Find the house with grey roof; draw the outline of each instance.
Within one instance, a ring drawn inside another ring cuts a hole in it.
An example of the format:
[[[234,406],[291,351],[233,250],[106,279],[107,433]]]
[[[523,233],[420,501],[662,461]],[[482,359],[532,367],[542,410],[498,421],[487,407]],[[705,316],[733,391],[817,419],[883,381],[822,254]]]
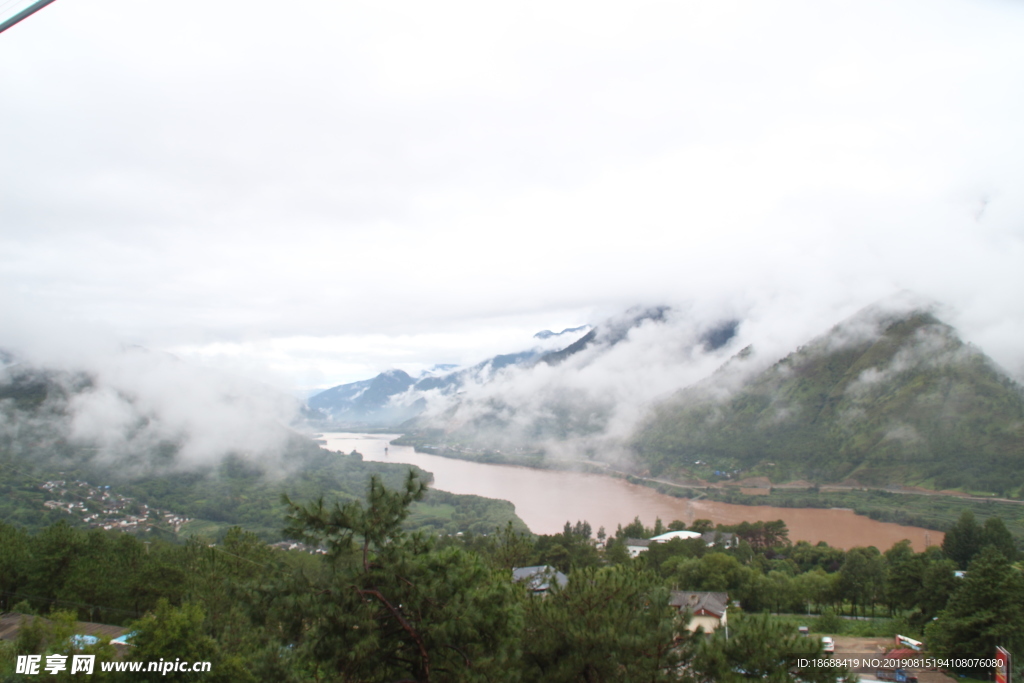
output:
[[[649,547],[652,540],[646,539],[625,538],[625,544],[630,556],[635,558],[641,553],[646,551]]]
[[[670,595],[669,604],[677,608],[680,612],[689,611],[691,618],[687,625],[687,630],[694,631],[701,627],[705,633],[710,633],[722,626],[727,625],[727,617],[728,595],[724,592],[704,592],[672,591]]]
[[[536,595],[545,595],[554,586],[564,588],[568,583],[568,577],[553,567],[547,565],[516,568],[512,568],[512,582],[525,584],[530,593]]]

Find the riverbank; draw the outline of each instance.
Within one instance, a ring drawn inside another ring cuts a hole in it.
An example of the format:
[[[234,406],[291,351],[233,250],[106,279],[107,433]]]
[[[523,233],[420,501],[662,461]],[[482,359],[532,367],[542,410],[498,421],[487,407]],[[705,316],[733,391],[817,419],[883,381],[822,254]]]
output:
[[[728,484],[688,483],[635,475],[595,461],[559,461],[548,458],[539,452],[503,453],[499,451],[477,451],[424,443],[422,439],[404,435],[391,441],[392,444],[410,446],[417,452],[468,462],[533,468],[548,471],[579,472],[618,478],[675,498],[712,501],[731,505],[760,506],[800,509],[847,509],[858,515],[877,521],[943,532],[951,527],[965,510],[971,510],[981,521],[993,515],[1002,518],[1010,532],[1020,541],[1024,541],[1024,501],[984,498],[956,493],[913,489],[887,490],[835,485],[809,485],[805,488],[788,485],[749,487]]]
[[[588,521],[593,529],[605,528],[608,534],[638,518],[647,526],[653,526],[658,518],[665,524],[678,519],[690,525],[697,519],[708,519],[717,524],[782,520],[787,524],[791,541],[825,542],[834,547],[845,549],[873,545],[883,550],[904,539],[908,539],[917,552],[942,542],[942,532],[876,521],[847,510],[738,505],[715,501],[695,490],[689,497],[663,493],[651,486],[628,480],[625,476],[610,476],[606,468],[597,468],[601,472],[530,467],[488,463],[424,453],[398,441],[398,435],[325,433],[326,448],[347,453],[357,449],[367,460],[412,464],[435,475],[434,489],[506,500],[514,504],[516,512],[535,534],[560,533],[566,522]]]
[[[995,515],[1002,518],[1010,532],[1019,540],[1024,540],[1024,506],[995,500],[982,500],[957,496],[944,496],[909,494],[873,489],[855,489],[845,490],[772,488],[765,492],[752,495],[731,487],[696,489],[678,487],[671,484],[627,476],[626,479],[651,488],[665,494],[688,499],[703,494],[702,498],[730,504],[754,506],[767,505],[786,508],[815,509],[846,509],[873,520],[923,528],[943,532],[951,527],[965,510],[971,510],[980,521]]]

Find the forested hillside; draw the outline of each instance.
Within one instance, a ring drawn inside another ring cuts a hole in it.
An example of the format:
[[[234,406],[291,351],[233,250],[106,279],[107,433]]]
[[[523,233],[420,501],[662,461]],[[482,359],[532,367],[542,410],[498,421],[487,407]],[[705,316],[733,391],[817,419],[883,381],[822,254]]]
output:
[[[655,474],[697,474],[711,477],[763,475],[777,483],[805,478],[813,482],[848,482],[874,486],[902,484],[938,489],[958,489],[1020,497],[1024,483],[1024,395],[1019,387],[977,349],[961,341],[953,330],[926,311],[896,316],[867,310],[758,374],[750,372],[757,349],[745,351],[704,382],[684,390],[655,408],[648,420],[637,429],[633,442],[640,459]]]
[[[145,428],[141,425],[125,425],[127,447],[115,450],[107,444],[74,437],[75,398],[93,385],[89,375],[63,376],[35,369],[20,368],[0,378],[0,389],[0,520],[16,523],[28,529],[38,529],[62,519],[74,525],[117,528],[138,533],[187,536],[196,532],[215,538],[236,524],[269,540],[279,540],[283,507],[280,500],[282,493],[304,501],[321,497],[348,500],[360,497],[372,475],[397,487],[411,468],[426,482],[430,475],[410,466],[364,462],[359,454],[338,454],[323,450],[310,439],[279,425],[278,447],[259,454],[227,448],[199,462],[182,460],[182,439],[131,440],[131,432]],[[519,530],[527,529],[508,502],[435,491],[414,506],[408,524],[447,533],[487,531],[512,521]],[[162,416],[153,414],[142,421],[157,421]]]
[[[0,643],[0,680],[20,680],[12,673],[18,655],[94,654],[99,661],[210,661],[209,681],[414,681],[607,682],[630,680],[699,683],[760,679],[795,683],[846,680],[847,670],[806,663],[822,656],[820,634],[905,635],[926,639],[930,652],[965,657],[991,652],[996,642],[1019,653],[1024,619],[1015,608],[1024,598],[1024,577],[1012,563],[1019,554],[1000,519],[963,516],[942,547],[915,554],[905,540],[882,552],[874,547],[847,550],[789,542],[783,522],[744,523],[727,527],[696,519],[689,530],[736,536],[735,547],[709,546],[702,537],[649,544],[647,551],[632,559],[626,546],[666,530],[660,519],[649,529],[636,520],[609,534],[580,521],[551,536],[530,537],[508,527],[485,535],[435,536],[403,530],[413,503],[424,494],[422,483],[412,476],[393,490],[372,479],[361,501],[287,501],[287,536],[323,550],[320,554],[271,547],[252,534],[234,527],[217,543],[197,538],[185,544],[145,542],[131,535],[54,524],[33,535],[0,521],[0,609],[9,613],[46,615],[50,621],[23,622],[14,641]],[[725,593],[728,600],[728,633],[721,627],[707,637],[686,630],[691,614],[673,607],[673,590]],[[76,619],[124,626],[133,633],[129,648],[69,641]],[[512,568],[542,565],[567,573],[566,581],[550,581],[543,595],[512,579]],[[103,673],[99,666],[92,680],[193,680],[185,674]],[[811,627],[812,638],[797,634],[797,623]],[[795,617],[769,616],[767,612],[798,613]],[[966,565],[967,580],[953,574]],[[687,528],[675,520],[667,529]]]

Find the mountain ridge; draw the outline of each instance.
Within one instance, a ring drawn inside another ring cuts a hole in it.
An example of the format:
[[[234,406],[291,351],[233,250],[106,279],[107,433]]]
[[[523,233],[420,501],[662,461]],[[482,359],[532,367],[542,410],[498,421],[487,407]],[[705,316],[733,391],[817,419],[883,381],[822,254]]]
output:
[[[657,475],[694,474],[698,460],[713,472],[733,471],[768,476],[775,482],[803,478],[820,483],[844,481],[871,486],[910,485],[948,489],[963,488],[1007,495],[1020,495],[1024,477],[1024,419],[1024,391],[982,352],[961,341],[952,328],[924,309],[897,316],[868,310],[836,327],[767,368],[742,376],[742,361],[723,371],[737,387],[722,391],[729,383],[720,372],[658,405],[634,434],[633,446],[640,462]],[[965,472],[961,466],[967,459],[986,468],[986,472]],[[864,327],[871,321],[875,334]]]

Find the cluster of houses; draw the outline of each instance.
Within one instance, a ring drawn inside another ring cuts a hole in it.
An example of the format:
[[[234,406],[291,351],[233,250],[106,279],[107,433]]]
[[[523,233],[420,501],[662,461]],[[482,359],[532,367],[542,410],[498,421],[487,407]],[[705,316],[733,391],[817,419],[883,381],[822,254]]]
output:
[[[286,540],[270,544],[271,547],[281,550],[289,551],[304,552],[310,554],[327,554],[327,549],[320,547],[315,547],[296,541]]]
[[[727,609],[729,602],[727,592],[671,591],[669,604],[677,609],[680,614],[686,613],[690,614],[687,630],[695,631],[699,628],[707,634],[727,625]],[[626,546],[632,558],[648,550],[652,544],[663,543],[678,539],[687,540],[698,539],[709,547],[736,548],[739,539],[732,533],[716,531],[701,532],[680,530],[667,532],[648,539],[626,538]],[[528,591],[535,595],[544,596],[556,585],[561,588],[568,584],[568,576],[552,567],[544,566],[514,568],[512,578],[515,583],[524,583]]]
[[[93,486],[86,481],[76,480],[70,483],[64,480],[49,480],[40,485],[40,489],[50,492],[53,498],[44,502],[45,508],[64,512],[79,518],[91,527],[111,530],[136,531],[153,527],[158,525],[178,533],[183,525],[192,519],[169,511],[151,508],[144,503],[138,503],[132,498],[111,492],[110,486]]]
[[[724,592],[671,591],[669,604],[677,609],[680,614],[689,613],[690,617],[686,628],[692,632],[700,628],[707,634],[727,625],[728,594]],[[514,582],[524,584],[529,592],[536,596],[543,597],[555,587],[564,588],[568,583],[568,576],[549,565],[513,568],[512,577]]]

